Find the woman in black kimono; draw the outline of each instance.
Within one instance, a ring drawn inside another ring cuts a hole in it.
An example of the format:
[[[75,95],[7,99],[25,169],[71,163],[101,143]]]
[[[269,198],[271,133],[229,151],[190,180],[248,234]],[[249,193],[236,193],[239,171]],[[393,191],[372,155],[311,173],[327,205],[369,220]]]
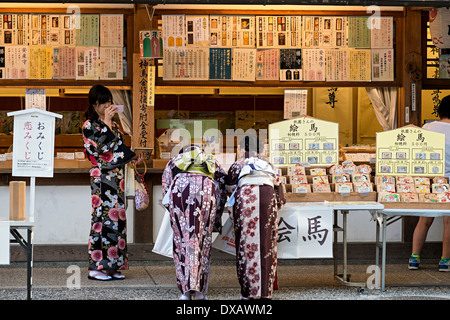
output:
[[[135,161],[135,153],[125,146],[123,133],[119,125],[112,120],[118,108],[112,104],[112,96],[109,89],[101,85],[95,85],[89,91],[89,106],[85,113],[86,120],[82,126],[85,153],[93,166],[90,171],[92,211],[91,224],[88,249],[89,255],[89,279],[100,280],[123,279],[124,275],[118,271],[128,269],[126,231],[126,222],[124,188],[125,184],[124,165],[131,161]]]

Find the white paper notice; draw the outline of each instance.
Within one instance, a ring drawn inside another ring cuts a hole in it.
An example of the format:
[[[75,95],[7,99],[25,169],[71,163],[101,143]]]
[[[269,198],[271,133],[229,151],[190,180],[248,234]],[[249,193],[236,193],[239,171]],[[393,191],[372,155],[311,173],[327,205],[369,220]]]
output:
[[[301,90],[285,90],[284,101],[284,119],[289,119],[298,116],[307,114],[307,89]]]
[[[333,209],[330,207],[318,207],[310,210],[302,209],[298,214],[298,245],[300,249],[299,258],[329,258],[333,257],[332,247],[333,241]]]
[[[234,81],[255,81],[256,67],[256,49],[243,49],[237,48],[232,51],[233,60],[232,69],[232,76]]]

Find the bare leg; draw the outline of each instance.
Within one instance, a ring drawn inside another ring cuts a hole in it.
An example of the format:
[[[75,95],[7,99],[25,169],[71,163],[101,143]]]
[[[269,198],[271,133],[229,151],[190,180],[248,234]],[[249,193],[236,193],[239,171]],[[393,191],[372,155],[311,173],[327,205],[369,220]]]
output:
[[[416,254],[420,255],[422,248],[427,236],[428,231],[434,220],[434,218],[430,217],[420,217],[417,225],[416,226],[413,236],[413,241],[412,254]]]

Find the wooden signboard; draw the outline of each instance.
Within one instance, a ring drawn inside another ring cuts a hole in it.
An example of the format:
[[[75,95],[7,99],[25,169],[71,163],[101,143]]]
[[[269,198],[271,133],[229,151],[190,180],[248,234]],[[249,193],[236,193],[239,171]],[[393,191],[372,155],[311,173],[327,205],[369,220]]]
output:
[[[149,106],[148,103],[148,69],[152,64],[151,60],[145,59],[140,59],[139,54],[134,54],[133,59],[133,120],[132,149],[141,148],[154,148],[154,106]]]

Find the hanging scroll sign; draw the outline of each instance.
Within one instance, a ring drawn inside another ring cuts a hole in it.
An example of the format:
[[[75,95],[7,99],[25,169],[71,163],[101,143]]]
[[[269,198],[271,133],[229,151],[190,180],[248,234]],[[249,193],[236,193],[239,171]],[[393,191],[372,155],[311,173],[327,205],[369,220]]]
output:
[[[133,110],[133,138],[132,145],[134,151],[138,154],[143,153],[146,160],[150,159],[152,152],[154,143],[153,139],[154,131],[153,125],[154,121],[153,108],[154,110],[154,93],[155,87],[154,83],[155,75],[155,67],[150,65],[149,60],[144,59],[140,59],[138,55],[134,55],[134,77],[133,81],[136,85],[133,86],[133,103],[136,107]]]

